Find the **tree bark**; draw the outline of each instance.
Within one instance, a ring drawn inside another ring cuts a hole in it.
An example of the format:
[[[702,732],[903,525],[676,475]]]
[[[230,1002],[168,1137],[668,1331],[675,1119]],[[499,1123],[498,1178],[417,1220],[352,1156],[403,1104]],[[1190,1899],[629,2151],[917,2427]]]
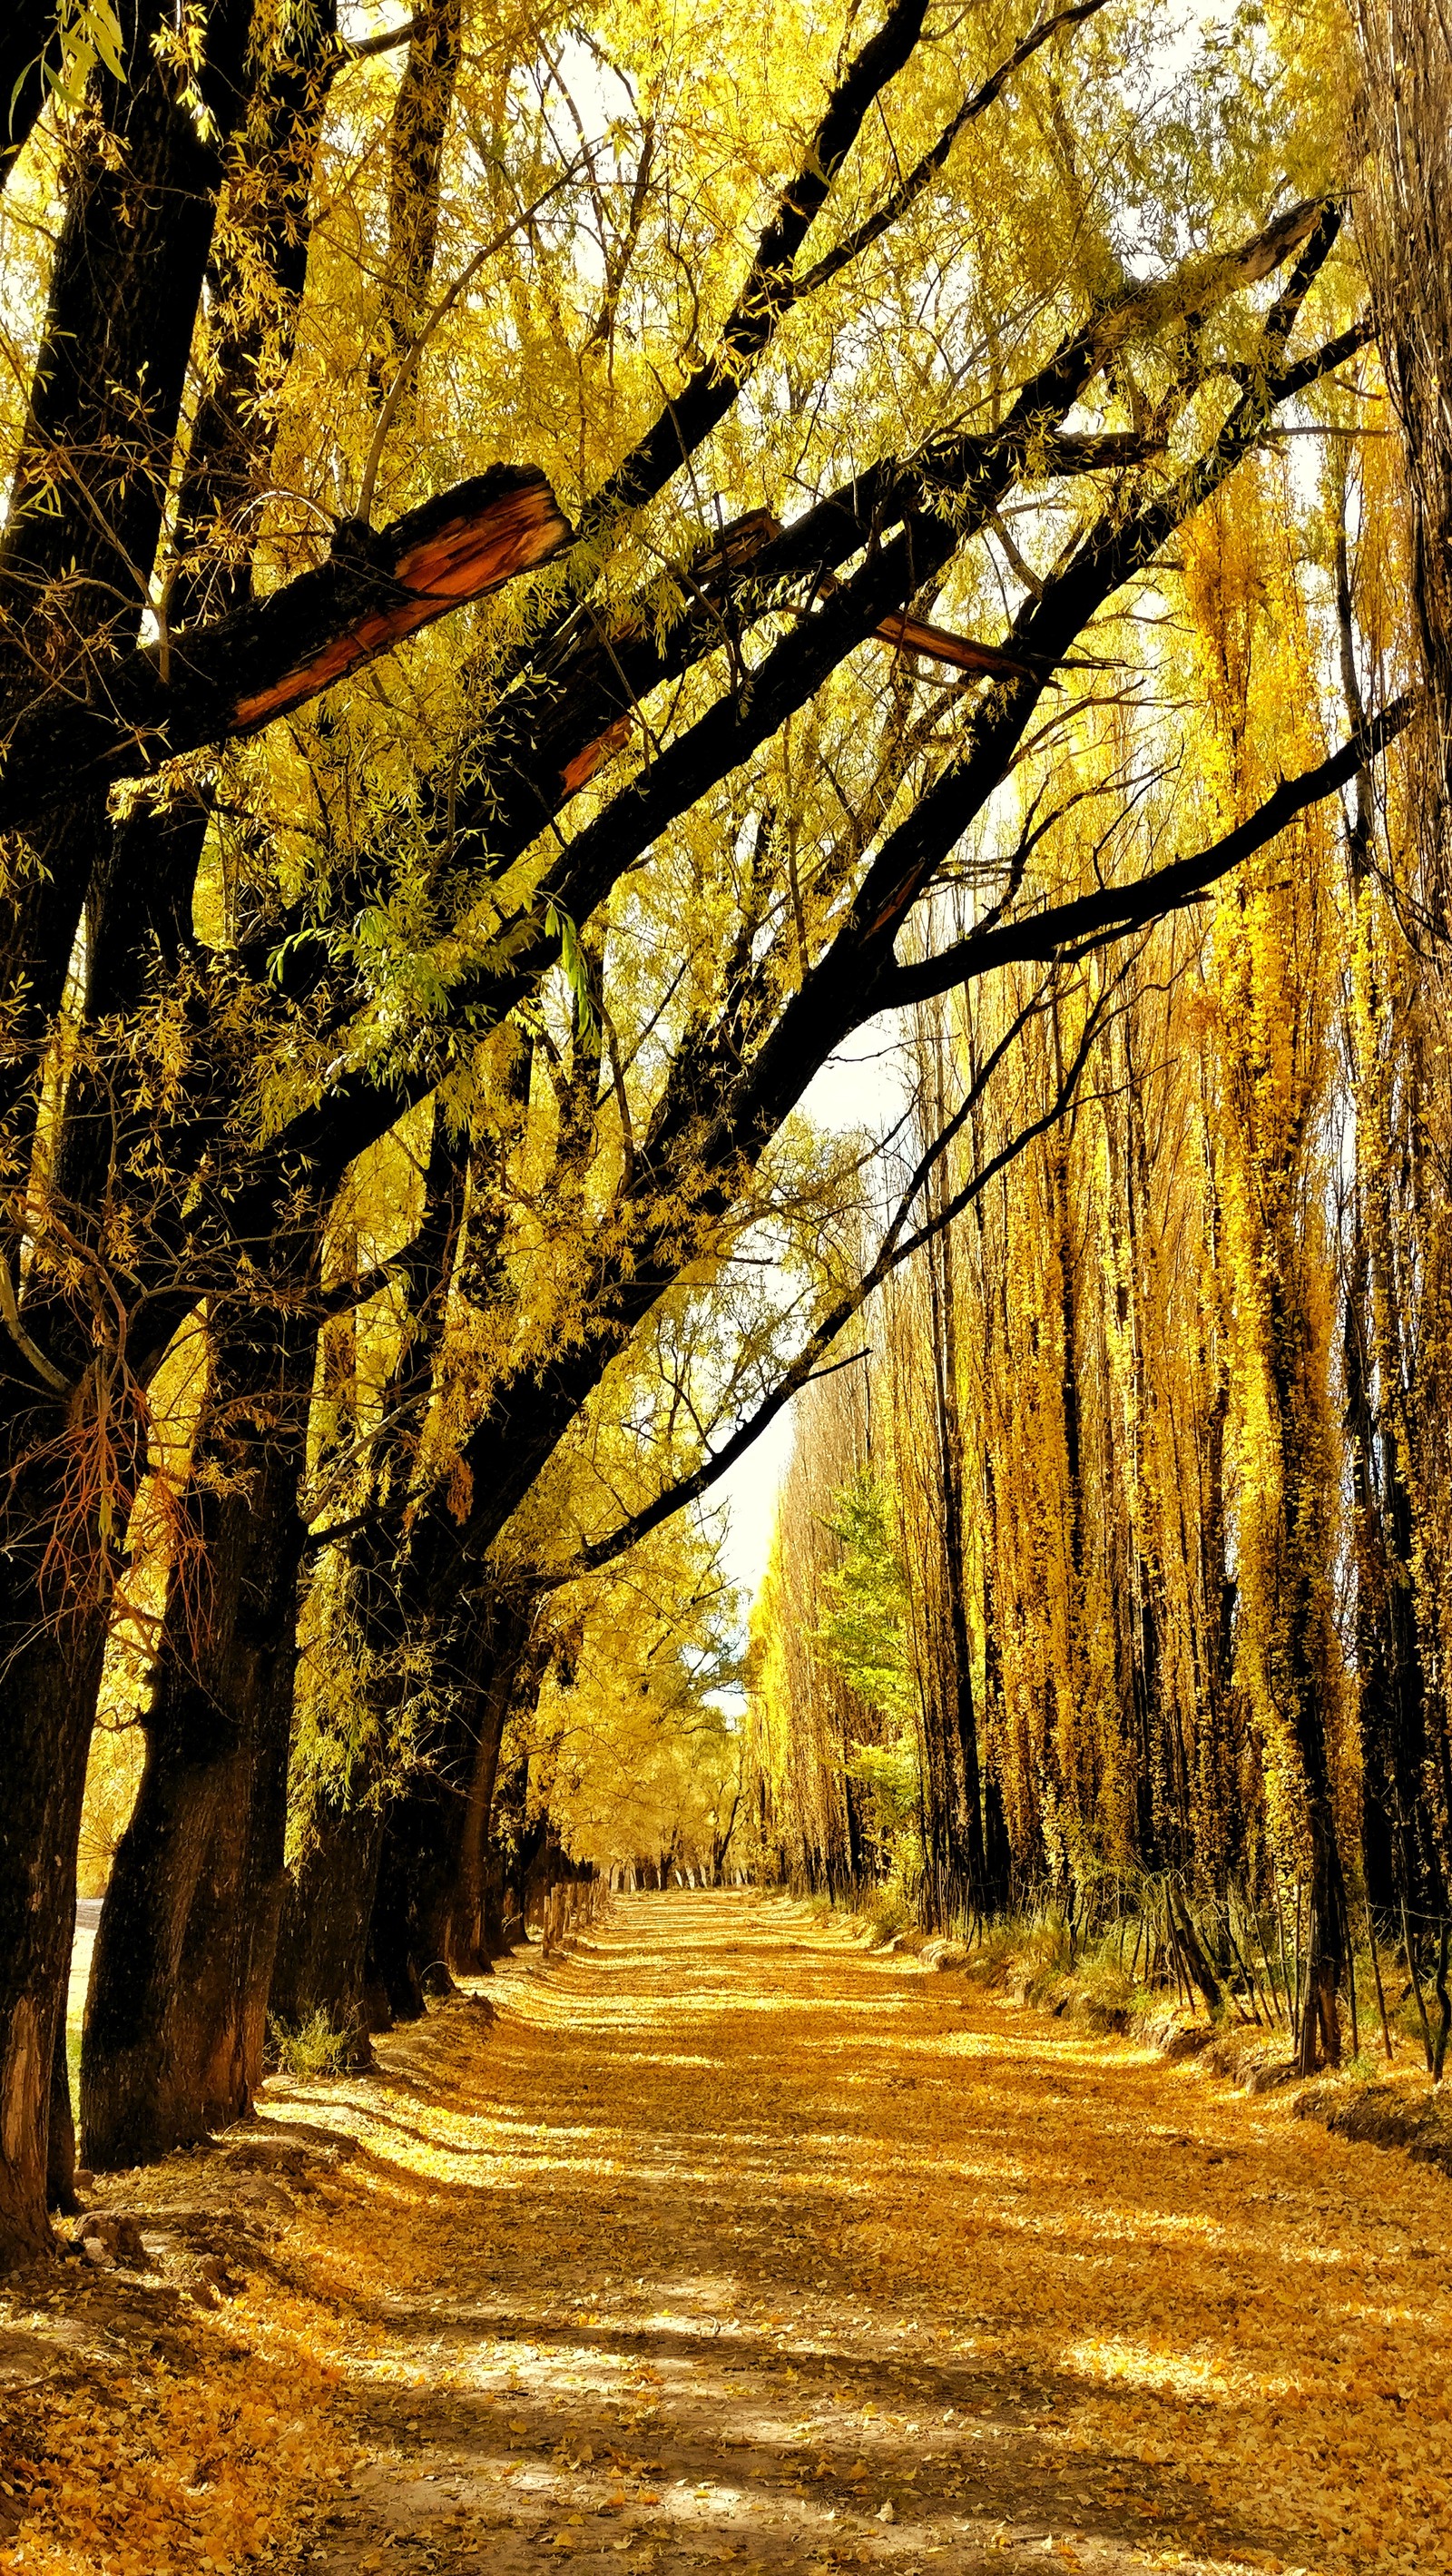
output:
[[[78,2214],[81,2206],[75,2187],[76,2160],[74,2114],[70,2088],[67,2013],[64,1999],[57,2015],[53,2051],[47,2151],[47,2202],[50,2209],[68,2217]]]
[[[538,1602],[526,1589],[507,1595],[491,1644],[489,1678],[480,1698],[473,1769],[460,1823],[459,1852],[452,1911],[450,1965],[465,1973],[485,1973],[502,1936],[497,1917],[504,1876],[489,1842],[500,1759],[507,1724],[534,1707],[549,1663],[552,1643],[537,1617]]]
[[[196,1452],[187,1514],[206,1588],[201,1621],[189,1593],[196,1574],[189,1562],[173,1568],[147,1729],[147,1756],[135,1812],[119,1847],[97,1934],[83,2040],[80,2110],[86,2163],[105,2171],[150,2161],[245,2112],[260,2073],[267,1991],[281,1896],[297,1587],[303,1535],[298,1512],[313,1336],[295,1316],[259,1318],[249,1346],[220,1355]]]
[[[487,1836],[505,1722],[521,1691],[539,1685],[544,1661],[530,1656],[534,1600],[526,1587],[518,1585],[484,1608],[470,1607],[440,1650],[439,1668],[448,1710],[421,1770],[389,1807],[370,1941],[371,1962],[396,2018],[417,2018],[429,1970],[475,1974],[486,1961]]]
[[[61,1630],[47,1623],[36,1633],[26,1610],[45,1620],[33,1597],[30,1604],[12,1602],[7,1628],[18,1638],[0,1684],[0,1774],[6,1786],[0,1821],[0,2270],[40,2254],[51,2242],[47,2217],[48,2141],[58,2025],[63,2030],[74,1925],[74,1864],[94,1703],[105,1639],[105,1610],[83,1606]]]
[[[934,1344],[935,1390],[943,1495],[943,1545],[949,1616],[955,1729],[961,1770],[960,1870],[967,1901],[975,1906],[983,1901],[985,1868],[981,1766],[974,1700],[965,1567],[964,1460],[958,1373],[957,1290],[953,1233],[949,1226],[927,1249],[935,1323]],[[941,1093],[942,1049],[934,1057],[939,1087],[936,1112],[939,1129],[946,1123],[946,1104]]]
[[[1311,1873],[1308,1891],[1307,1976],[1297,2055],[1300,2072],[1312,2075],[1322,2059],[1333,2068],[1341,2063],[1342,2047],[1338,1996],[1347,1958],[1347,1934],[1344,1889],[1329,1793],[1323,1789],[1310,1800]]]
[[[254,0],[215,0],[200,14],[203,45],[194,98],[186,96],[166,39],[172,13],[162,0],[120,0],[125,77],[96,74],[88,115],[77,121],[44,327],[0,545],[0,738],[14,744],[48,702],[50,787],[25,813],[42,866],[24,872],[0,913],[0,972],[6,985],[23,978],[27,1007],[17,1065],[18,1099],[60,997],[96,849],[105,844],[103,782],[82,780],[71,763],[64,707],[79,715],[98,676],[140,632],[170,482],[183,385],[212,237],[228,140],[239,121]]]
[[[227,144],[241,117],[254,0],[210,0],[203,17],[197,103],[165,40],[172,13],[165,0],[119,0],[125,58],[122,76],[95,74],[91,116],[79,120],[65,179],[65,208],[0,559],[4,681],[10,710],[33,694],[35,662],[49,651],[71,662],[117,632],[138,631],[145,603],[138,581],[151,573],[169,480],[193,326],[212,240]]]
[[[371,354],[370,375],[376,396],[385,398],[414,351],[434,262],[441,189],[442,159],[462,48],[462,0],[422,0],[415,11],[409,47],[396,95],[388,142],[388,255],[380,287],[382,345]]]
[[[369,1986],[366,1975],[366,1952],[378,1881],[385,1816],[381,1801],[356,1798],[347,1809],[320,1806],[312,1816],[309,1844],[292,1870],[284,1894],[270,2004],[273,2017],[284,2029],[295,2030],[320,2014],[331,2030],[356,2035],[359,2058],[366,2057],[366,2033],[389,2025],[392,2016],[382,1985]]]
[[[67,348],[31,419],[20,481],[83,432],[94,441],[61,478],[58,513],[14,513],[1,565],[10,622],[0,637],[0,664],[23,623],[32,646],[45,603],[46,549],[68,544],[67,525],[78,520],[86,540],[74,552],[101,583],[110,577],[77,477],[122,471],[123,488],[103,495],[149,568],[176,422],[179,376],[210,241],[223,152],[241,102],[238,84],[251,12],[229,3],[208,18],[203,91],[216,123],[210,142],[200,145],[194,108],[174,101],[134,8],[128,16],[128,78],[123,93],[103,81],[104,117],[118,143],[115,169],[75,174],[58,258],[47,333]],[[52,818],[45,840],[47,865],[23,891],[8,927],[17,934],[38,1031],[58,996],[83,901],[92,900],[91,1014],[134,1009],[156,942],[168,960],[190,932],[191,888],[201,837],[192,813],[139,817],[111,834],[96,798],[84,797]],[[81,1080],[71,1091],[46,1190],[67,1218],[89,1225],[96,1181],[119,1165],[115,1086]],[[177,528],[188,529],[215,481],[217,433],[228,400],[255,393],[254,351],[238,348],[222,366],[194,431]],[[71,1657],[71,1706],[45,1750],[56,1796],[78,1813],[100,1652],[96,1645]],[[93,1319],[56,1311],[52,1303],[39,1330],[66,1377],[85,1370]],[[6,1405],[5,1452],[13,1460],[55,1444],[24,1396]],[[308,180],[292,134],[293,163],[283,183],[281,266],[301,260],[295,194]],[[128,612],[97,609],[102,649],[140,623],[140,596]],[[128,376],[144,371],[150,404],[143,430],[129,406]],[[12,1598],[16,1634],[55,1611]],[[143,863],[141,890],[118,886],[118,854]],[[129,1502],[122,1477],[109,1499],[113,1521],[123,1527]],[[74,1829],[44,1839],[73,1863]],[[66,1432],[75,1430],[76,1397],[58,1407]],[[69,346],[86,329],[94,336],[88,353]],[[12,1494],[10,1522],[30,1534]],[[98,1603],[110,1577],[97,1561]]]

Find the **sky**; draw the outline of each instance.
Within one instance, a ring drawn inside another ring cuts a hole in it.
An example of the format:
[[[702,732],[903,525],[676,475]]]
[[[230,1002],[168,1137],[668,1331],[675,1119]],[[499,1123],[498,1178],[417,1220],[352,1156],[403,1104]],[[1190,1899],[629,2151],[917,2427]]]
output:
[[[836,1133],[862,1131],[881,1136],[901,1109],[901,1092],[896,1069],[896,1049],[900,1033],[894,1017],[886,1015],[864,1027],[822,1067],[800,1103],[801,1114],[822,1130]],[[771,1541],[778,1491],[791,1455],[794,1407],[789,1404],[722,1480],[712,1499],[726,1502],[728,1518],[722,1553],[727,1576],[741,1589],[743,1623],[764,1571]]]

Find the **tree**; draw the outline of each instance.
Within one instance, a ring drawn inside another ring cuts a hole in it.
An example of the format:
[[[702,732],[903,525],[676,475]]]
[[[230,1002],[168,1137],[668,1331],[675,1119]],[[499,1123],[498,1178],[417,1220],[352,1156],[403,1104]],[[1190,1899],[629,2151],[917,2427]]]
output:
[[[500,29],[429,8],[413,21],[394,114],[371,114],[393,54],[340,48],[319,14],[213,5],[195,68],[136,0],[116,71],[38,120],[6,190],[24,257],[26,197],[59,149],[75,173],[45,306],[33,277],[37,395],[15,427],[16,499],[4,546],[6,821],[30,837],[11,895],[12,1040],[7,1773],[16,1784],[0,1882],[6,2248],[40,2241],[44,2074],[56,2025],[84,1747],[157,1369],[204,1300],[220,1396],[288,1334],[299,1387],[331,1301],[326,1252],[349,1171],[430,1099],[466,1173],[464,1229],[432,1257],[474,1353],[445,1410],[442,1353],[416,1457],[380,1484],[363,1634],[390,1722],[399,1698],[397,1640],[488,1703],[500,1641],[490,1556],[647,1321],[770,1208],[792,1115],[831,1049],[872,1014],[1125,929],[1193,896],[1396,730],[1387,713],[1188,860],[1061,896],[1054,825],[1001,852],[985,841],[1007,778],[1064,747],[1116,683],[1098,650],[1196,512],[1368,339],[1335,199],[1334,136],[1296,70],[1281,91],[1303,195],[1279,212],[1278,146],[1219,114],[1243,69],[1215,64],[1192,122],[1146,109],[1135,48],[1094,0],[1045,19],[936,29],[918,0],[895,0],[867,35],[790,12],[751,34],[751,78],[725,106],[642,10],[628,27]],[[526,1123],[524,1188],[494,1211],[464,1142],[490,1125],[503,1027],[531,1023],[530,1106],[555,1043],[559,1094]],[[203,1558],[225,1562],[217,1453],[202,1440],[188,1512]],[[963,934],[940,937],[932,900],[976,838],[982,903]],[[306,1455],[291,1396],[271,1562],[286,1567]],[[182,402],[210,259],[202,402]],[[562,967],[576,1024],[559,1044],[541,1004]],[[385,683],[347,675],[427,623]],[[271,1475],[281,1435],[256,1427],[246,1477]],[[467,627],[435,614],[510,583]],[[262,1815],[277,1848],[277,1717]],[[1132,173],[1119,198],[1085,183],[1088,166]],[[705,1464],[684,1436],[675,1496]]]

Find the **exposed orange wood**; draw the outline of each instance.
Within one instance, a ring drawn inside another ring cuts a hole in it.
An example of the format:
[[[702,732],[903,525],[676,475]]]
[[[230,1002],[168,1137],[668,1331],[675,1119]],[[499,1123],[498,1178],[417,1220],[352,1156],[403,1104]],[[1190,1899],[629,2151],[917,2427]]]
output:
[[[546,560],[568,539],[571,529],[543,476],[492,501],[481,510],[467,511],[433,528],[426,540],[403,552],[387,576],[390,595],[365,611],[317,652],[284,671],[268,687],[236,700],[228,732],[248,733],[312,697],[349,672],[458,606],[481,597]]]
[[[1017,677],[1030,675],[1025,665],[994,648],[902,613],[895,613],[873,629],[874,635],[900,652],[927,656],[961,670]],[[761,550],[783,534],[782,521],[763,508],[746,513],[726,526],[691,559],[690,575],[707,598],[725,580],[748,573]],[[582,789],[608,760],[624,748],[630,737],[630,718],[622,716],[576,753],[560,772],[561,791],[566,798]],[[841,586],[834,575],[825,572],[815,580],[816,597],[828,597]]]
[[[1017,677],[1031,676],[1026,665],[992,647],[958,635],[902,612],[886,618],[872,632],[899,651],[924,655],[963,670]],[[746,513],[723,528],[719,536],[694,558],[692,570],[707,591],[724,577],[748,571],[757,554],[783,534],[783,522],[765,509]],[[813,585],[818,599],[833,596],[842,586],[834,574],[823,572]]]
[[[630,737],[630,721],[627,716],[618,719],[568,762],[561,773],[561,783],[565,795],[572,795],[585,785],[603,764],[626,746]]]

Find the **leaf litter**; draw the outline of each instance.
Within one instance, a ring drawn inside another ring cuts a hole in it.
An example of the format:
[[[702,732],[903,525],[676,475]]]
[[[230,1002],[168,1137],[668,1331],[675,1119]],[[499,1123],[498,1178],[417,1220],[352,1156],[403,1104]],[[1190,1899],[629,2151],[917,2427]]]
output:
[[[635,1898],[552,1967],[520,1956],[490,1982],[494,2011],[462,1997],[381,2043],[372,2076],[268,2086],[257,2117],[218,2149],[109,2182],[97,2197],[138,2220],[150,2270],[56,2264],[14,2281],[0,2306],[0,2567],[72,2576],[171,2576],[174,2571],[523,2571],[570,2557],[600,2575],[732,2565],[753,2576],[877,2566],[892,2576],[1018,2565],[1429,2576],[1452,2565],[1447,2180],[1117,2041],[1083,2036],[898,1957],[872,1957],[786,1901],[728,1892]]]

